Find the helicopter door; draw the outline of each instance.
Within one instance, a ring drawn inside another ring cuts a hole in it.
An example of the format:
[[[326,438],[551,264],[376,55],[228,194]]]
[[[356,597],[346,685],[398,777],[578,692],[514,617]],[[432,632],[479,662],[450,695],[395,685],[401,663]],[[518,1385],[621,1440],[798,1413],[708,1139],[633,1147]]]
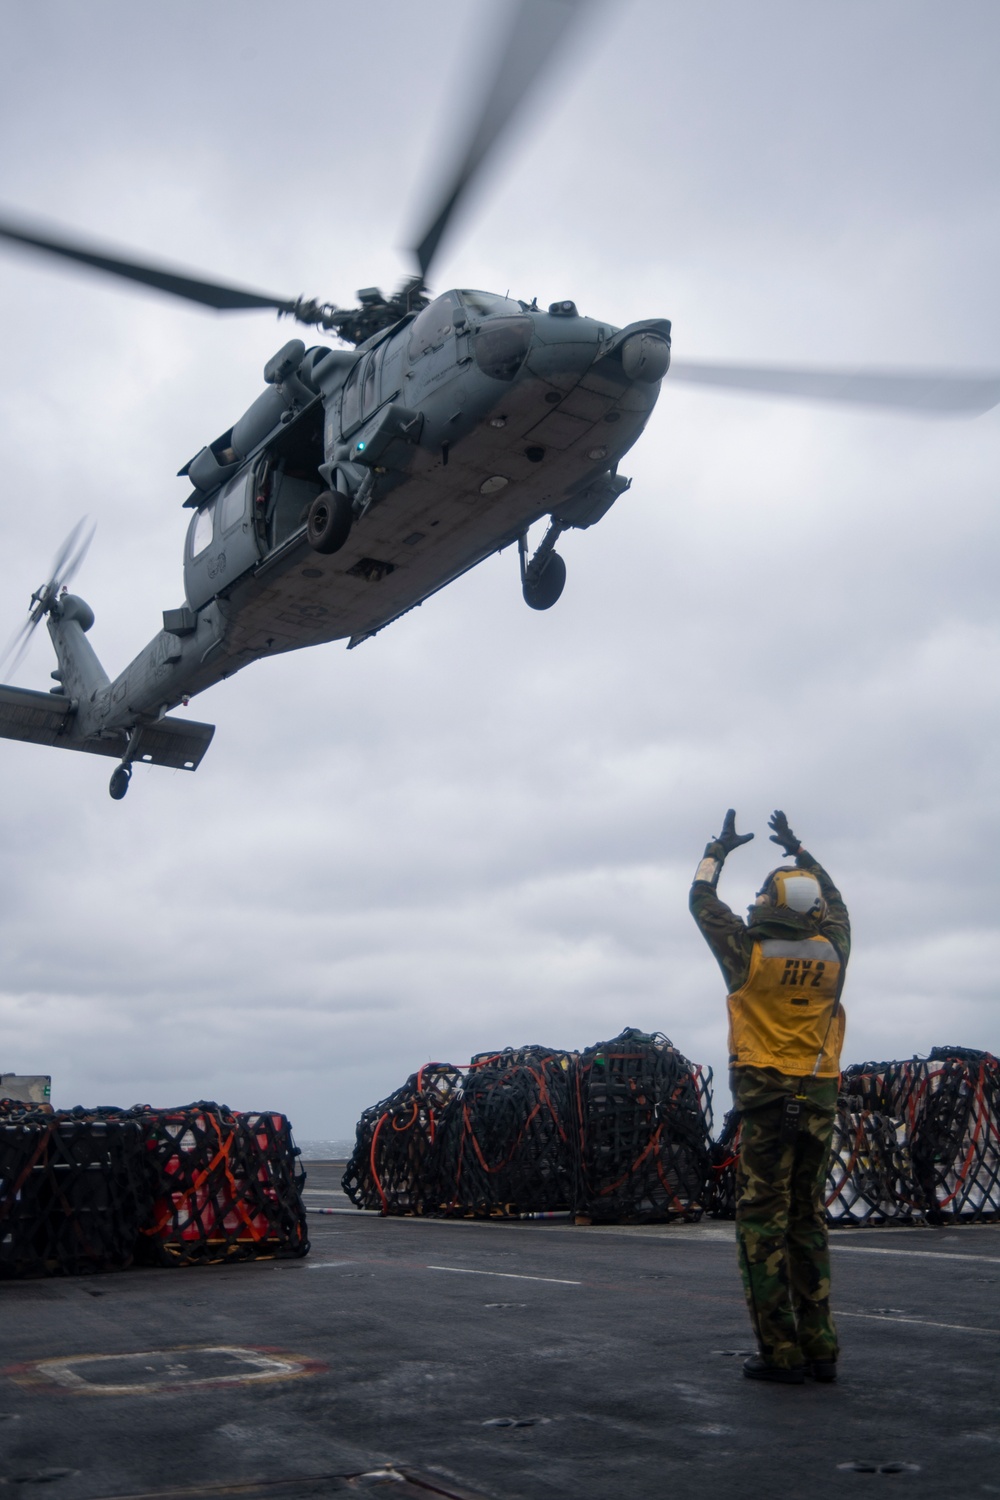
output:
[[[352,369],[343,389],[341,405],[341,434],[345,437],[358,425],[361,415],[361,371],[363,367],[363,361],[358,361]]]
[[[387,345],[383,341],[366,358],[355,365],[344,387],[341,410],[341,433],[346,437],[362,420],[366,420],[381,403],[380,386],[380,371]]]
[[[190,525],[185,553],[185,591],[190,608],[198,609],[256,563],[260,554],[253,522],[254,474],[248,467],[228,482],[216,497],[198,510]]]

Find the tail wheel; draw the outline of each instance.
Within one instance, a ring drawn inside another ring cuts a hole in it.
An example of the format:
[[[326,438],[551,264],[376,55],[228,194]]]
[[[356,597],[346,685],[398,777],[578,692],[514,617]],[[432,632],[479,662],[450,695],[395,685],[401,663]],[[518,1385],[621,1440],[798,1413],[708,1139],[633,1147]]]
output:
[[[353,520],[353,508],[350,496],[327,490],[316,496],[309,509],[307,520],[307,540],[312,549],[322,554],[332,554],[339,550],[347,540]]]
[[[566,565],[559,553],[551,552],[546,559],[542,568],[536,576],[527,578],[522,587],[523,598],[530,608],[537,610],[545,610],[551,608],[559,599],[565,585],[566,577]]]
[[[116,767],[111,776],[109,786],[110,796],[115,800],[121,800],[127,793],[131,777],[131,771],[129,767],[123,764]]]

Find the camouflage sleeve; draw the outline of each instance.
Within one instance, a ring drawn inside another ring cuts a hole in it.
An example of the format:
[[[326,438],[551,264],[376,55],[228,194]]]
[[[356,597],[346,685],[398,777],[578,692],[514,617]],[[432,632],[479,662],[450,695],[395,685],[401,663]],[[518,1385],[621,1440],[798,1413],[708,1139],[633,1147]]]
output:
[[[715,887],[726,854],[717,844],[709,844],[691,887],[689,901],[690,909],[699,928],[721,968],[729,993],[741,987],[748,977],[752,943],[746,924],[718,897]],[[716,866],[713,873],[708,867],[711,862]]]
[[[841,894],[824,868],[804,848],[800,848],[796,861],[797,867],[806,869],[818,878],[828,909],[821,928],[824,935],[830,939],[846,966],[851,950],[851,935],[849,915]]]

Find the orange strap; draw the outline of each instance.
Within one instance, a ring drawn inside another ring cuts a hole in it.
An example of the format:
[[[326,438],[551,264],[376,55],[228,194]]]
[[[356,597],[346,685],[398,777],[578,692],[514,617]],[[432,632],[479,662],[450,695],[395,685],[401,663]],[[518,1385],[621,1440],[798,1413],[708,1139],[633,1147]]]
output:
[[[151,1227],[143,1230],[144,1234],[151,1236],[160,1234],[171,1218],[183,1208],[193,1193],[202,1187],[219,1164],[227,1158],[235,1132],[231,1132],[223,1144],[218,1124],[214,1117],[209,1117],[220,1142],[220,1148],[206,1169],[195,1177],[191,1184],[170,1207],[165,1207],[159,1221]],[[227,1167],[227,1174],[232,1187],[234,1184]]]

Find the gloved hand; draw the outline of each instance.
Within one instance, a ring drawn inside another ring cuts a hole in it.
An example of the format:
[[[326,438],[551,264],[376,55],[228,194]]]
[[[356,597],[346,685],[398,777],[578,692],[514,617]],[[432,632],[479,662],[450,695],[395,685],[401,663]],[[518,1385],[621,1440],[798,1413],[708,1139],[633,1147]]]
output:
[[[790,857],[798,854],[802,846],[800,841],[790,829],[787,818],[783,811],[775,810],[770,819],[768,825],[773,831],[770,840],[783,848],[785,855]]]
[[[753,839],[755,834],[749,833],[742,835],[737,834],[735,828],[735,809],[729,809],[726,814],[720,834],[714,842],[721,846],[727,856],[737,848]]]

